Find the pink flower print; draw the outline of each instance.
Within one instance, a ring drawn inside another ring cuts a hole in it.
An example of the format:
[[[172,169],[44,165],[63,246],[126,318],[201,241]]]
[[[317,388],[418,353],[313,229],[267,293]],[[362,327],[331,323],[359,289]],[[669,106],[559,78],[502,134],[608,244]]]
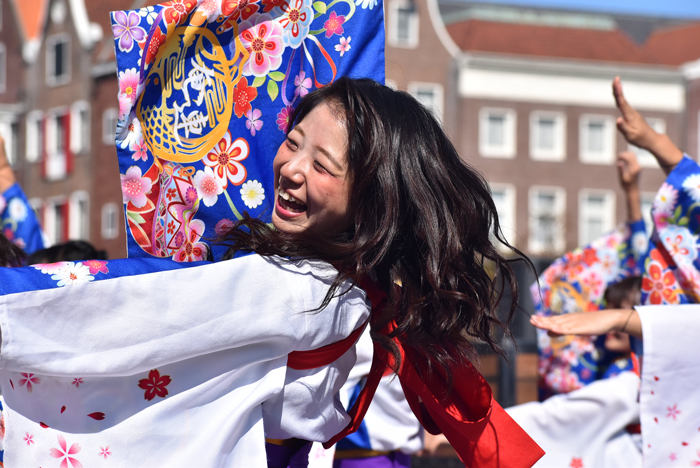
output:
[[[146,390],[144,397],[146,400],[151,401],[157,396],[164,398],[168,395],[167,385],[169,385],[172,381],[170,377],[166,375],[161,376],[158,370],[154,369],[149,372],[148,378],[140,380],[138,386],[142,389]]]
[[[108,459],[106,458],[111,455],[111,453],[108,446],[105,447],[100,447],[100,451],[99,456],[105,457],[104,458],[104,459]]]
[[[250,56],[243,66],[242,71],[244,75],[265,76],[271,71],[276,70],[280,66],[284,49],[284,45],[282,35],[282,27],[267,14],[262,14],[254,18],[255,23],[253,24],[249,21],[243,21],[239,26],[239,37],[244,48],[249,52]]]
[[[135,161],[146,161],[148,156],[147,151],[148,147],[146,141],[142,138],[133,146],[134,153],[131,158]]]
[[[286,134],[290,119],[293,110],[292,106],[287,106],[282,108],[280,112],[278,113],[276,123],[280,131],[285,132]]]
[[[82,468],[83,465],[75,458],[69,456],[79,453],[81,449],[78,443],[74,443],[68,449],[65,438],[60,434],[57,436],[60,449],[52,448],[50,451],[50,455],[55,458],[62,458],[60,468]]]
[[[326,38],[329,38],[335,34],[340,35],[344,34],[344,29],[342,26],[345,21],[345,16],[337,16],[335,10],[330,13],[329,19],[324,23],[324,27],[326,30]]]
[[[245,139],[239,138],[233,141],[230,129],[219,142],[202,160],[206,166],[212,167],[216,176],[222,183],[223,189],[227,188],[229,180],[234,185],[239,185],[243,183],[247,176],[247,172],[241,161],[245,160],[249,155],[249,146]]]
[[[32,265],[34,268],[41,271],[41,273],[46,274],[53,275],[66,268],[72,262],[55,262],[57,263],[42,264],[38,264]]]
[[[183,243],[173,255],[173,260],[180,262],[188,262],[205,260],[207,256],[207,245],[199,241],[204,232],[205,226],[201,220],[193,220],[186,228],[186,237]]]
[[[253,109],[252,111],[248,111],[245,115],[248,120],[246,122],[246,127],[251,131],[251,135],[255,137],[256,131],[260,130],[263,124],[263,120],[259,120],[261,116],[261,111],[258,109]]]
[[[583,468],[584,466],[582,459],[583,458],[572,457],[571,463],[570,463],[569,467],[572,468]]]
[[[351,47],[350,43],[351,37],[346,38],[342,37],[341,36],[339,43],[339,44],[335,45],[335,50],[340,52],[340,56],[342,57],[343,56],[345,52],[349,51]]]
[[[192,187],[188,187],[185,192],[184,196],[184,200],[186,203],[188,207],[192,207],[199,198],[199,196],[196,188]]]
[[[139,73],[136,68],[132,68],[118,73],[118,81],[120,92],[127,96],[134,103],[136,99],[139,81]]]
[[[24,441],[26,442],[27,446],[31,446],[30,445],[35,443],[33,439],[33,434],[29,434],[27,431],[25,434]]]
[[[0,415],[0,439],[4,439],[5,435],[5,420],[4,415]]]
[[[215,177],[211,167],[205,166],[204,170],[197,171],[194,177],[194,183],[200,200],[202,200],[205,206],[210,207],[216,203],[218,199],[218,195],[222,194],[223,188],[220,180]]]
[[[22,379],[19,380],[19,385],[23,387],[26,383],[26,387],[29,394],[33,391],[33,385],[37,385],[41,382],[40,378],[35,376],[31,373],[21,373]]]
[[[669,457],[670,461],[675,461],[677,460],[677,456],[676,453],[670,453]]]
[[[229,219],[221,219],[215,226],[215,230],[216,234],[220,236],[224,234],[230,230],[233,226],[233,222]]]
[[[668,418],[673,418],[674,422],[676,420],[678,415],[681,413],[678,409],[676,404],[675,404],[671,407],[667,407],[668,414],[665,416]]]
[[[137,166],[131,166],[126,172],[126,174],[120,174],[123,199],[123,203],[130,203],[137,208],[141,208],[145,206],[148,200],[146,194],[151,191],[152,183],[151,179],[147,177],[142,177],[142,170]]]
[[[146,31],[139,26],[140,21],[140,17],[138,13],[134,11],[128,13],[123,11],[117,11],[113,13],[114,24],[112,28],[115,39],[118,40],[118,46],[121,51],[130,52],[133,47],[134,41],[139,42],[144,41],[146,37]]]
[[[700,466],[700,460],[693,460],[695,461],[691,461],[691,466],[698,467]],[[700,450],[697,450],[697,455],[700,459]]]
[[[88,260],[82,262],[84,266],[87,266],[91,275],[94,275],[98,273],[102,273],[106,274],[110,272],[109,271],[107,265],[108,261],[92,260]]]
[[[123,93],[118,93],[119,111],[119,118],[121,119],[130,113],[132,108],[133,102],[131,98],[127,95]]]
[[[309,92],[309,88],[312,86],[312,82],[310,78],[305,78],[305,72],[301,70],[300,74],[295,77],[294,83],[296,87],[294,95],[297,96],[304,97]]]

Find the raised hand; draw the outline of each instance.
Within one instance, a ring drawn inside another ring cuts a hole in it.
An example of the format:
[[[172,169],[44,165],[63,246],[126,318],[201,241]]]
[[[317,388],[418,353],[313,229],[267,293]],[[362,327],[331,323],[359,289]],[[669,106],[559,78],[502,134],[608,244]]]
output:
[[[628,215],[628,221],[635,222],[642,219],[641,202],[641,197],[639,189],[639,176],[641,169],[634,152],[626,151],[618,154],[616,165],[617,167],[620,184],[625,194],[626,203]]]
[[[0,135],[0,193],[3,193],[13,185],[14,185],[16,181],[14,173],[9,163],[6,152],[5,147],[5,143],[4,139]]]

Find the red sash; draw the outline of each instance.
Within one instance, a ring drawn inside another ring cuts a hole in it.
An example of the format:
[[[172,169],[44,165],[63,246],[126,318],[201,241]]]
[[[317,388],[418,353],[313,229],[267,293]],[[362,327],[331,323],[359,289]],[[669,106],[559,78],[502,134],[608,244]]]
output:
[[[398,377],[411,409],[426,430],[433,434],[443,433],[467,467],[488,467],[511,468],[530,467],[543,456],[544,452],[502,408],[493,398],[491,389],[478,371],[469,363],[453,371],[453,389],[446,401],[436,398],[447,386],[445,376],[434,370],[431,378],[424,380],[419,375],[430,375],[422,359],[416,359],[410,350],[406,350],[398,338],[394,338],[402,356]],[[392,359],[388,352],[375,343],[372,365],[365,385],[354,404],[348,413],[352,420],[345,429],[324,444],[328,448],[344,437],[358,429],[371,402],[380,380],[390,366]],[[293,368],[303,362],[306,369],[328,365],[350,348],[355,342],[364,328],[365,324],[344,340],[316,350],[290,353]],[[386,295],[373,284],[362,284],[375,310],[386,300]],[[393,321],[382,333],[390,333],[396,325]]]

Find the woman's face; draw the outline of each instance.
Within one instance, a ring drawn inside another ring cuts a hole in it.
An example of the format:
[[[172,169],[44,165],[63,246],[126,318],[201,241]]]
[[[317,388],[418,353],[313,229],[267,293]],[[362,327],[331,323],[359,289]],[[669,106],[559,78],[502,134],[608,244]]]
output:
[[[272,217],[273,224],[279,230],[286,233],[298,233],[310,230],[318,234],[329,235],[340,233],[347,229],[350,223],[349,203],[350,181],[348,175],[346,150],[348,137],[345,127],[327,104],[320,104],[295,126],[279,149],[273,163],[276,194],[275,208]]]

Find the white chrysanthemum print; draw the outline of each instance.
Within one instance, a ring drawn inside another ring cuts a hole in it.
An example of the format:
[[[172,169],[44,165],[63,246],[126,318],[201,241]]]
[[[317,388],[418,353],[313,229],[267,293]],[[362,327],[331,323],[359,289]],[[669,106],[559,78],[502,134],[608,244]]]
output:
[[[692,174],[683,181],[682,185],[685,190],[695,202],[700,201],[700,174]]]
[[[25,220],[28,214],[28,210],[27,206],[22,199],[18,198],[14,198],[10,200],[8,208],[10,217],[16,221],[21,222]]]
[[[633,251],[637,257],[643,254],[647,251],[648,244],[648,240],[645,232],[637,232],[632,236],[631,243]]]
[[[673,186],[664,182],[658,192],[653,204],[653,212],[660,213],[671,214],[676,204],[678,192]]]
[[[94,276],[90,275],[90,268],[80,263],[68,262],[65,268],[60,270],[50,278],[58,281],[57,285],[60,287],[86,283],[94,280]]]
[[[255,208],[259,206],[263,201],[265,197],[264,193],[264,189],[261,183],[256,180],[250,180],[245,182],[240,190],[241,196],[243,201],[248,208]]]

